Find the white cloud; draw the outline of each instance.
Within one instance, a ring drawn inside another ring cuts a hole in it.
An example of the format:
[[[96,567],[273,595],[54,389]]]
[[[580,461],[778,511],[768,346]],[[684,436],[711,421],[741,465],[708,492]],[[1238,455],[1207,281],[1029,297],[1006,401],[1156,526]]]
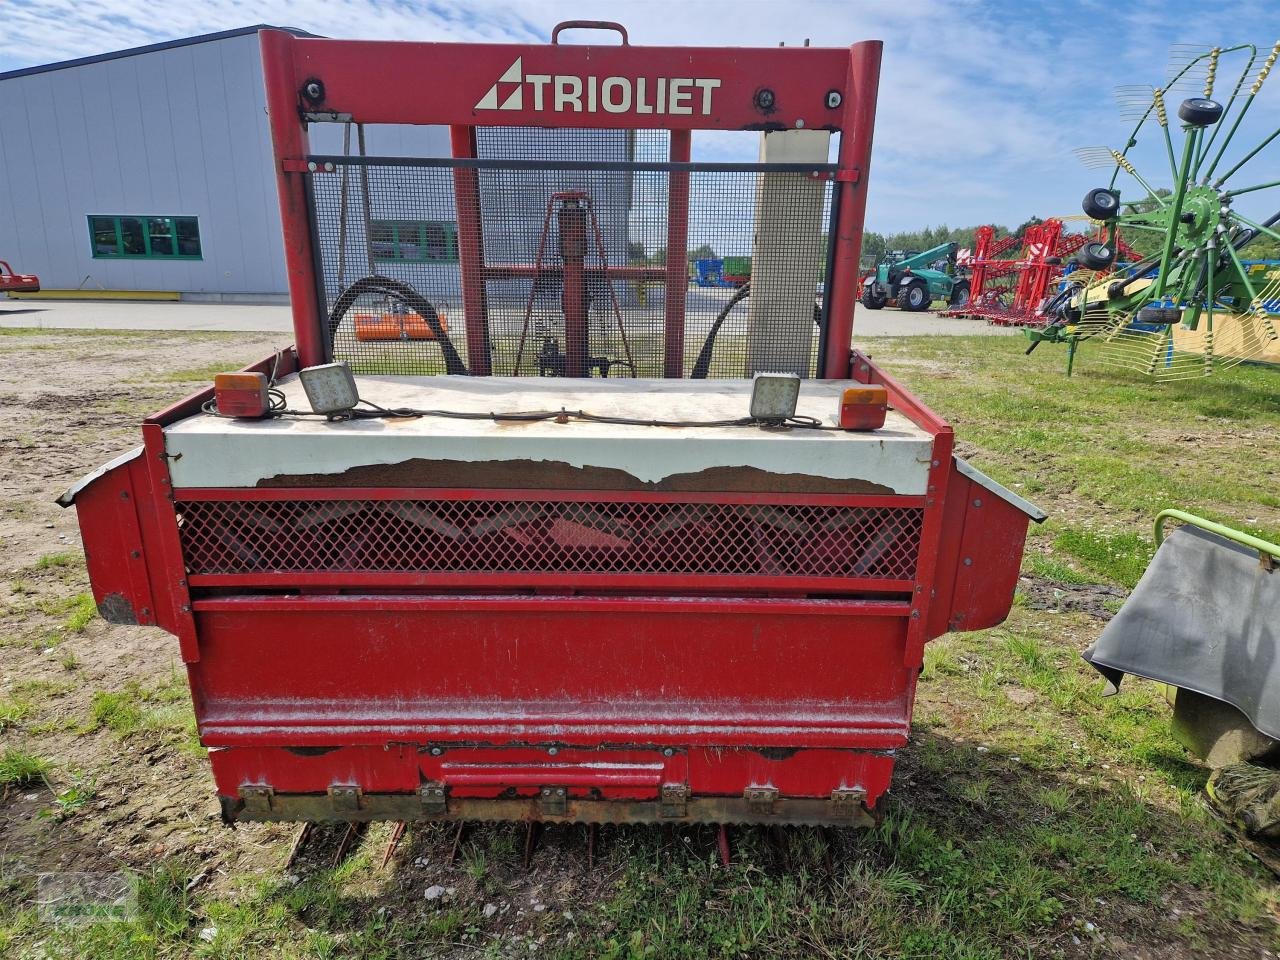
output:
[[[9,0],[0,37],[0,69],[69,58],[261,22],[290,26],[330,36],[386,39],[524,42],[544,40],[555,22],[567,18],[620,20],[630,28],[632,44],[772,46],[780,42],[839,46],[870,37],[885,40],[885,50],[868,208],[868,228],[889,231],[945,222],[954,225],[993,221],[1014,225],[1031,215],[1074,214],[1084,191],[1096,184],[1097,173],[1082,168],[1069,153],[1076,146],[1124,140],[1110,93],[1115,83],[1160,83],[1170,41],[1235,42],[1235,36],[1208,37],[1196,0],[1134,0],[1119,6],[1100,0],[1037,3],[1017,0],[895,0],[891,2],[663,0],[522,0],[325,0],[217,0],[158,6],[151,0]],[[1214,24],[1264,23],[1272,0],[1239,0],[1215,5]],[[721,156],[735,149],[732,137],[707,141],[707,155]],[[1277,91],[1267,90],[1265,104],[1274,117]],[[1167,167],[1154,169],[1157,183],[1167,183]]]

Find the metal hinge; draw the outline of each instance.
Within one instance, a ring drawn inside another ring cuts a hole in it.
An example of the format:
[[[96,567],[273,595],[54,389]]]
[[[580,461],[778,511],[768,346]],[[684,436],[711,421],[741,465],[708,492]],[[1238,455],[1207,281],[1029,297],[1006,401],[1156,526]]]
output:
[[[747,787],[744,792],[744,799],[750,811],[756,813],[771,814],[778,796],[778,790],[774,787]]]
[[[267,785],[247,785],[239,787],[239,796],[244,802],[245,810],[251,814],[263,815],[271,812],[274,791],[272,787]]]
[[[837,788],[831,792],[831,808],[833,817],[853,817],[861,811],[866,795],[865,789],[860,788]]]
[[[424,814],[431,816],[443,815],[447,813],[447,794],[444,785],[427,783],[421,786],[419,792],[421,804]]]
[[[357,786],[351,785],[331,785],[327,791],[333,808],[335,812],[341,814],[357,812],[360,808],[361,789]]]
[[[567,816],[567,788],[560,786],[546,786],[541,788],[538,799],[541,815],[546,816]]]
[[[687,785],[672,783],[662,784],[660,798],[660,815],[664,818],[682,818],[686,816],[690,790]]]

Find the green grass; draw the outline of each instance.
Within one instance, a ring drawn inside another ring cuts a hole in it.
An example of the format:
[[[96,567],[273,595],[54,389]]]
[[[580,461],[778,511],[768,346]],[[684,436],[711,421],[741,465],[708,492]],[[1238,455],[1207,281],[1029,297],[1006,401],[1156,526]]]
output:
[[[24,787],[43,780],[52,766],[49,761],[35,754],[16,747],[7,747],[0,755],[0,787]]]
[[[115,691],[96,691],[92,697],[87,721],[80,727],[80,732],[86,733],[105,728],[121,739],[144,733],[158,734],[165,740],[184,739],[189,744],[198,745],[186,679],[175,673],[161,683],[146,687],[135,680],[128,681],[122,690]]]
[[[0,733],[7,728],[16,726],[29,715],[31,708],[30,704],[26,699],[9,698],[0,698]]]
[[[376,825],[348,860],[334,869],[330,849],[291,875],[261,862],[191,886],[206,865],[191,847],[210,845],[210,834],[173,832],[177,857],[157,864],[139,856],[139,915],[125,923],[52,931],[36,919],[20,877],[0,867],[0,951],[94,958],[520,956],[568,958],[883,957],[900,960],[1083,956],[1142,951],[1172,956],[1257,956],[1279,944],[1275,880],[1232,841],[1199,801],[1206,774],[1170,736],[1170,707],[1157,685],[1130,679],[1118,697],[1102,698],[1102,680],[1078,656],[1102,627],[1086,614],[1037,610],[1034,591],[1024,586],[1007,623],[990,631],[946,636],[927,645],[911,744],[902,750],[879,828],[840,833],[829,864],[816,830],[792,830],[786,863],[757,830],[734,829],[734,863],[723,869],[709,828],[604,830],[599,864],[586,871],[582,833],[564,829],[537,853],[529,875],[520,866],[522,833],[509,824],[472,827],[455,866],[446,864],[452,833],[438,826],[414,825],[389,869],[378,866],[387,828]],[[1175,505],[1273,538],[1279,531],[1280,371],[1241,367],[1202,383],[1162,386],[1107,373],[1093,366],[1086,343],[1073,379],[1061,376],[1062,357],[1046,346],[1024,359],[1021,338],[876,339],[875,358],[955,423],[966,457],[1007,485],[1050,509],[1051,522],[1032,530],[1025,570],[1061,588],[1134,584],[1153,553],[1151,522],[1160,508]],[[117,753],[153,739],[180,750],[194,741],[185,682],[179,672],[96,692],[72,721],[122,740]],[[65,775],[49,808],[49,826],[94,836],[95,782]],[[29,705],[10,723],[33,735],[31,712],[73,680],[62,673],[55,686],[10,686],[10,701]],[[49,607],[67,632],[81,602],[73,597]],[[428,905],[421,892],[432,883],[458,887],[458,895]],[[511,907],[493,919],[481,914],[486,901]],[[551,906],[541,914],[529,907],[535,893]]]
[[[63,551],[47,554],[40,557],[35,566],[38,570],[65,568],[82,566],[84,562],[82,553],[75,551]]]

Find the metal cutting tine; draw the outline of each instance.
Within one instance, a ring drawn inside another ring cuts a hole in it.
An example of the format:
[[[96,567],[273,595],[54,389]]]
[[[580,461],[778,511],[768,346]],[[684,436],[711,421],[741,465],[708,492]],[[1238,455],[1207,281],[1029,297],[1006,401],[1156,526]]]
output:
[[[792,860],[788,833],[786,829],[780,825],[774,824],[765,828],[767,841],[773,850],[775,856],[782,870],[789,873],[792,868]]]
[[[599,831],[599,825],[595,823],[587,824],[587,859],[588,869],[594,868],[595,855]]]
[[[833,848],[836,842],[835,830],[829,827],[819,827],[819,840],[821,848],[824,868],[828,876],[834,876],[835,872]]]
[[[540,821],[529,821],[526,826],[526,832],[523,855],[523,867],[527,870],[530,865],[532,856],[536,849],[541,836],[543,826]]]
[[[467,826],[467,822],[463,820],[459,820],[456,827],[448,858],[448,864],[452,865],[456,863],[458,858],[463,837]]]
[[[381,868],[385,869],[393,856],[403,836],[406,831],[407,825],[405,821],[397,821],[394,826],[392,833],[387,843],[381,863]]]
[[[285,868],[288,869],[292,866],[312,833],[314,826],[314,822],[308,821],[303,823],[291,847],[285,863]]]
[[[728,824],[720,824],[718,830],[717,840],[719,856],[723,867],[728,868],[731,863],[731,850]]]
[[[363,832],[366,825],[358,823],[349,823],[333,859],[332,866],[336,868],[342,861],[359,835]]]

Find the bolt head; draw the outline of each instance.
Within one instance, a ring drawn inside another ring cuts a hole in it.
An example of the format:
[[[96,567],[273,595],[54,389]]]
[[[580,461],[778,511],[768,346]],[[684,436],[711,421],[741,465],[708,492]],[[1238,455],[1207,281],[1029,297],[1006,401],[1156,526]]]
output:
[[[776,103],[776,96],[774,92],[767,88],[762,88],[756,94],[754,100],[757,108],[767,111],[773,109]]]
[[[444,751],[440,746],[435,746],[430,749],[430,754],[433,756],[441,756]]]
[[[555,757],[559,752],[559,748],[554,746],[553,746],[548,749],[548,754]]]
[[[319,83],[313,81],[305,84],[305,93],[308,98],[315,100],[317,100],[321,97],[322,89]]]
[[[674,748],[668,747],[663,749],[662,754],[666,757],[670,757],[674,755]]]
[[[825,100],[825,104],[828,109],[836,109],[841,105],[843,98],[839,90],[831,90],[826,95]]]

